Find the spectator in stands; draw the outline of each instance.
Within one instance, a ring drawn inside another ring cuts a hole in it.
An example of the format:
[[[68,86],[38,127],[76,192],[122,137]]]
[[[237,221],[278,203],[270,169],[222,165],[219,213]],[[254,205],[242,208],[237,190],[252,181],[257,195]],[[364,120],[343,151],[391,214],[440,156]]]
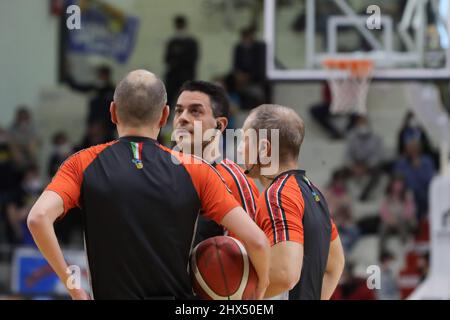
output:
[[[112,78],[112,72],[110,67],[106,65],[101,65],[96,68],[96,81],[92,84],[79,84],[68,74],[65,75],[65,80],[72,89],[85,93],[92,92],[93,96],[89,102],[86,122],[86,126],[89,127],[94,123],[102,123],[108,136],[108,140],[112,140],[116,135],[115,125],[111,121],[109,108],[113,98],[115,87]]]
[[[340,169],[333,171],[332,178],[327,189],[325,190],[324,194],[327,201],[330,213],[333,217],[337,211],[344,207],[351,207],[351,199],[347,189],[347,175],[345,170]]]
[[[361,232],[357,225],[354,222],[351,211],[350,206],[343,205],[334,213],[333,218],[335,223],[338,229],[340,238],[345,252],[346,254],[350,252],[353,247],[360,238],[361,236]]]
[[[380,254],[381,272],[380,283],[380,287],[377,291],[377,300],[399,300],[400,296],[399,288],[397,282],[396,277],[392,268],[392,262],[394,261],[394,257],[389,251],[385,251]]]
[[[179,15],[174,18],[175,35],[169,40],[166,47],[164,59],[166,66],[165,84],[167,89],[168,99],[169,106],[174,106],[174,100],[179,89],[184,82],[196,79],[196,69],[199,56],[199,48],[198,41],[192,36],[188,34],[188,21],[185,16]]]
[[[21,176],[17,166],[20,155],[12,140],[11,135],[4,129],[0,128],[0,228],[4,230],[4,232],[0,232],[0,243],[10,243],[13,239],[13,232],[8,222],[6,211],[7,206],[16,196],[20,189],[20,182]]]
[[[418,121],[416,117],[413,112],[409,111],[406,115],[401,129],[398,134],[397,149],[399,155],[403,155],[406,150],[405,146],[407,141],[414,139],[419,140],[423,154],[428,155],[433,158],[434,164],[438,165],[437,161],[439,157],[433,150],[432,146],[428,137],[424,129]]]
[[[399,175],[394,175],[391,179],[386,189],[386,193],[381,202],[380,209],[381,218],[380,233],[380,245],[381,251],[385,250],[385,244],[389,235],[394,234],[399,234],[402,243],[406,243],[417,225],[415,210],[414,196],[411,191],[407,189],[404,178]]]
[[[16,193],[14,197],[10,199],[6,205],[6,212],[8,223],[13,232],[12,241],[13,244],[26,245],[35,245],[27,226],[27,217],[31,208],[43,190],[42,182],[39,175],[39,171],[37,165],[32,165],[26,169],[21,185],[20,191]]]
[[[94,122],[88,125],[87,131],[80,144],[75,149],[76,152],[89,147],[108,142],[112,140],[107,131],[104,125],[104,123],[100,122]]]
[[[266,79],[266,57],[266,47],[264,42],[255,39],[256,29],[253,25],[242,30],[240,42],[235,46],[233,54],[233,64],[232,79],[234,83],[233,87],[240,96],[240,106],[244,109],[250,109],[269,100],[269,88]]]
[[[417,220],[420,222],[428,213],[428,191],[431,180],[435,173],[435,168],[431,157],[422,153],[420,140],[418,140],[413,138],[407,141],[405,147],[405,154],[397,160],[394,166],[394,172],[401,174],[405,179],[406,185],[408,189],[412,190],[414,196],[416,208]]]
[[[56,173],[59,167],[73,152],[73,148],[67,137],[67,135],[63,132],[58,132],[53,136],[52,141],[52,149],[49,157],[48,166],[48,176],[51,177]]]
[[[360,179],[364,177],[368,177],[368,181],[365,187],[363,188],[359,198],[360,201],[365,201],[369,199],[371,191],[375,188],[378,183],[382,173],[381,169],[383,157],[384,157],[382,139],[372,131],[367,118],[363,116],[359,116],[356,120],[355,127],[349,134],[346,147],[345,160],[346,167],[353,178]]]
[[[405,177],[406,186],[413,191],[415,204],[416,204],[416,210],[417,220],[420,222],[428,213],[428,192],[431,180],[433,178],[435,171],[433,161],[430,156],[423,154],[419,140],[413,138],[406,142],[405,150],[405,154],[396,161],[393,171],[399,173]]]
[[[32,115],[28,108],[24,106],[19,106],[16,112],[14,120],[10,128],[10,135],[15,145],[18,149],[20,157],[17,164],[24,168],[36,162],[37,160],[40,143],[38,130],[33,120]]]

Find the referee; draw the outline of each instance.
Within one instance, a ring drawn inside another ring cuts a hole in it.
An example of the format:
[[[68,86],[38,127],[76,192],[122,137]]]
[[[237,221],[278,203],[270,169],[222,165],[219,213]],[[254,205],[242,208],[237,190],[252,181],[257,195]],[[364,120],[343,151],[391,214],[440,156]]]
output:
[[[173,136],[177,142],[177,146],[182,148],[183,153],[192,153],[201,157],[215,168],[223,178],[224,182],[231,191],[236,200],[254,221],[256,213],[256,201],[259,195],[259,191],[254,181],[246,176],[243,169],[233,161],[222,156],[220,149],[220,138],[228,125],[230,105],[225,90],[221,87],[213,83],[202,81],[188,81],[180,89],[174,111],[173,125],[174,129]],[[196,244],[208,238],[224,234],[235,236],[222,228],[213,221],[200,216],[195,239]],[[211,140],[207,135],[209,130],[216,131]],[[198,154],[193,153],[196,149],[196,144],[201,147]],[[190,138],[187,143],[183,140],[186,135]],[[196,123],[201,124],[200,128],[196,127]]]
[[[257,296],[261,299],[268,284],[269,260],[269,245],[264,234],[239,205],[230,193],[213,167],[194,156],[181,154],[161,146],[156,140],[161,127],[165,125],[169,114],[166,91],[163,83],[153,74],[144,70],[137,70],[128,74],[117,86],[110,109],[112,122],[116,125],[120,139],[83,150],[66,160],[31,210],[28,219],[28,225],[38,247],[74,299],[188,299],[192,297],[192,289],[188,271],[189,254],[192,248],[195,227],[199,212],[227,228],[241,239],[257,272],[259,280]],[[67,272],[68,267],[55,235],[53,224],[74,207],[80,207],[82,211],[92,297],[80,288],[73,288],[67,283],[71,276]]]

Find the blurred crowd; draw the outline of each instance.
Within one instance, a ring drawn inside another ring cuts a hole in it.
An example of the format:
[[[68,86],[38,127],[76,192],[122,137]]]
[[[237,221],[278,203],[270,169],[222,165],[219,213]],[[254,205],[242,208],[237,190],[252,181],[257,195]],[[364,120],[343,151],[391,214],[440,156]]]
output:
[[[430,183],[439,168],[439,158],[421,124],[412,112],[408,112],[398,130],[397,145],[395,155],[388,156],[381,136],[374,131],[367,117],[355,114],[335,116],[329,112],[331,97],[328,86],[324,85],[322,102],[311,107],[310,112],[312,117],[333,140],[343,140],[345,144],[345,151],[342,165],[333,172],[325,194],[334,220],[338,228],[347,258],[346,270],[334,298],[339,299],[395,299],[406,298],[426,275],[428,264],[428,250],[429,210],[428,195]],[[366,280],[368,275],[365,270],[358,269],[359,261],[371,256],[375,255],[377,264],[381,270],[382,285],[380,290],[371,290],[367,287]],[[338,126],[338,118],[346,117],[343,125]],[[394,241],[397,245],[394,253],[390,244]]]

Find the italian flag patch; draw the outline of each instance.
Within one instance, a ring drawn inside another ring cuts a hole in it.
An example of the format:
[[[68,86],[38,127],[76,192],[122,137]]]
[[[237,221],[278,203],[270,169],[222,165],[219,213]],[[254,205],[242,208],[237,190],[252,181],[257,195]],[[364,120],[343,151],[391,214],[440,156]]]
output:
[[[132,160],[134,164],[135,164],[137,169],[139,169],[139,170],[143,168],[142,158],[142,154],[143,142],[130,142],[132,151],[133,160]]]

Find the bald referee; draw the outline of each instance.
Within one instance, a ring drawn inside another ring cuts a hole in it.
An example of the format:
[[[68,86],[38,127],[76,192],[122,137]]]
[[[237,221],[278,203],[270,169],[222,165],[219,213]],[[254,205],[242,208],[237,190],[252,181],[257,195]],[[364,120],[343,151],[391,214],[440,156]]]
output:
[[[244,137],[241,149],[244,155],[246,171],[251,177],[259,179],[265,188],[257,203],[256,223],[266,234],[271,244],[270,284],[266,292],[266,298],[312,300],[329,299],[334,291],[342,273],[345,261],[342,247],[336,227],[331,219],[326,200],[318,189],[311,183],[304,170],[300,170],[298,166],[299,155],[305,132],[304,122],[293,109],[277,105],[261,105],[251,111],[244,123]],[[257,155],[256,161],[250,158],[251,153]],[[266,137],[263,130],[268,130]]]
[[[258,297],[262,298],[268,283],[269,246],[264,234],[238,204],[224,184],[214,168],[200,159],[175,152],[160,145],[156,140],[161,127],[165,125],[169,114],[169,109],[166,103],[167,95],[163,83],[153,74],[144,70],[130,72],[118,85],[111,106],[111,119],[116,125],[120,139],[83,150],[66,160],[31,210],[28,219],[28,225],[38,247],[74,299],[187,299],[192,297],[192,289],[188,271],[188,263],[198,214],[201,209],[206,217],[219,223],[237,235],[243,242],[259,277]],[[68,283],[67,265],[55,235],[53,224],[73,207],[81,207],[83,216],[86,248],[92,289],[92,297],[80,288],[72,288]]]

